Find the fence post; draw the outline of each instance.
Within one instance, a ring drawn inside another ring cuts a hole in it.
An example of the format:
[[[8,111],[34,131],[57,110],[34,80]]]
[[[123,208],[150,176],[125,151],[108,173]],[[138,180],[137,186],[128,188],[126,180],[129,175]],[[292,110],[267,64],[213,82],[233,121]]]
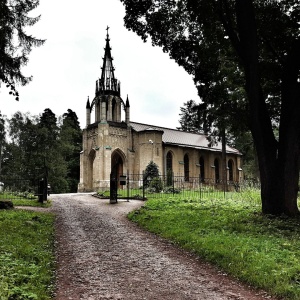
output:
[[[175,193],[175,189],[174,191],[175,187],[174,180],[175,182],[174,177],[174,172],[172,172],[172,185],[173,197]]]
[[[111,173],[110,176],[110,204],[118,203],[117,202],[117,187],[118,183],[117,178],[115,173]]]
[[[129,202],[129,187],[130,189],[129,184],[129,171],[127,168],[127,202]]]
[[[145,174],[144,170],[142,175],[143,177],[143,200],[145,200],[145,176],[144,172]]]
[[[200,193],[202,193],[201,189],[202,191],[201,186],[202,182],[201,178],[201,174],[199,174],[199,184],[200,196],[200,200],[202,200],[202,194]]]

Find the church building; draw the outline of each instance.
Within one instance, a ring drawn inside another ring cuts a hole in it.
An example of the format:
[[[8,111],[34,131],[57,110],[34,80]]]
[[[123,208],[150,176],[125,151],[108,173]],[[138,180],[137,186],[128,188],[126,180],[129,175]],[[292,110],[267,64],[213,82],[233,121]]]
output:
[[[110,39],[107,32],[101,76],[96,82],[95,95],[92,101],[88,99],[86,105],[86,126],[83,132],[83,142],[80,157],[80,181],[78,187],[79,192],[104,190],[109,188],[111,173],[118,178],[122,175],[139,174],[143,173],[150,161],[156,163],[159,169],[160,175],[166,175],[170,172],[177,176],[182,176],[187,183],[193,178],[199,177],[203,184],[210,182],[219,182],[223,180],[221,144],[210,147],[206,135],[185,132],[173,129],[161,127],[154,124],[144,124],[131,121],[129,97],[124,101],[121,96],[120,89],[120,83],[115,77],[110,45]],[[227,180],[237,182],[242,178],[241,159],[241,153],[236,149],[226,146],[226,158]]]

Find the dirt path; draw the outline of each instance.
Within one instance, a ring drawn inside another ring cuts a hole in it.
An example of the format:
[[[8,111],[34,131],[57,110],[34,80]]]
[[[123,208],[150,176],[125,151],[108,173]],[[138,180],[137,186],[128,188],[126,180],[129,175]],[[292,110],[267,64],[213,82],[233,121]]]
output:
[[[140,229],[126,219],[126,214],[130,211],[141,206],[144,202],[134,201],[121,201],[117,204],[111,206],[107,200],[99,200],[90,195],[78,194],[71,194],[67,195],[50,195],[53,202],[53,209],[57,215],[56,230],[57,261],[58,263],[56,300],[79,299],[90,300],[121,299],[140,300],[145,299],[152,300],[157,299],[161,300],[168,299],[172,300],[195,299],[208,300],[221,299],[244,299],[253,300],[272,299],[263,294],[252,291],[233,281],[213,268],[167,242]]]

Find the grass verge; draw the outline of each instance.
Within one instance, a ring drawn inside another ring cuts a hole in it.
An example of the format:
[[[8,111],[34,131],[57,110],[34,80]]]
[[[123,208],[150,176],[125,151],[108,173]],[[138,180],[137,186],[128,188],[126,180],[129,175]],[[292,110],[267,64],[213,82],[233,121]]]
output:
[[[21,300],[34,299],[45,300],[51,299],[54,287],[54,253],[53,249],[54,245],[54,215],[50,213],[41,213],[23,210],[0,210],[0,273],[0,300],[23,299]],[[14,205],[20,205],[20,203],[14,201]],[[25,200],[29,201],[34,202],[31,200]]]
[[[22,199],[13,199],[12,201],[15,207],[16,206],[27,206],[38,207],[42,207],[46,208],[51,206],[51,201],[48,200],[42,203],[35,199],[34,200]]]
[[[144,207],[129,214],[129,219],[137,223],[146,229],[172,241],[179,246],[195,253],[206,260],[216,265],[235,277],[255,287],[263,289],[276,296],[284,297],[286,299],[300,299],[300,219],[275,218],[262,215],[260,205],[236,199],[206,200],[183,200],[172,196],[167,199],[151,199],[147,201]]]

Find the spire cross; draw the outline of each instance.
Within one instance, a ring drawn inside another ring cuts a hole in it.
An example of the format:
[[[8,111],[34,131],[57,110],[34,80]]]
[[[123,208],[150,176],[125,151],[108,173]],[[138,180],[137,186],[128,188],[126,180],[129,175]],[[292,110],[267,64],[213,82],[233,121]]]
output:
[[[108,36],[108,32],[109,28],[108,25],[106,29],[107,31],[107,38]]]

